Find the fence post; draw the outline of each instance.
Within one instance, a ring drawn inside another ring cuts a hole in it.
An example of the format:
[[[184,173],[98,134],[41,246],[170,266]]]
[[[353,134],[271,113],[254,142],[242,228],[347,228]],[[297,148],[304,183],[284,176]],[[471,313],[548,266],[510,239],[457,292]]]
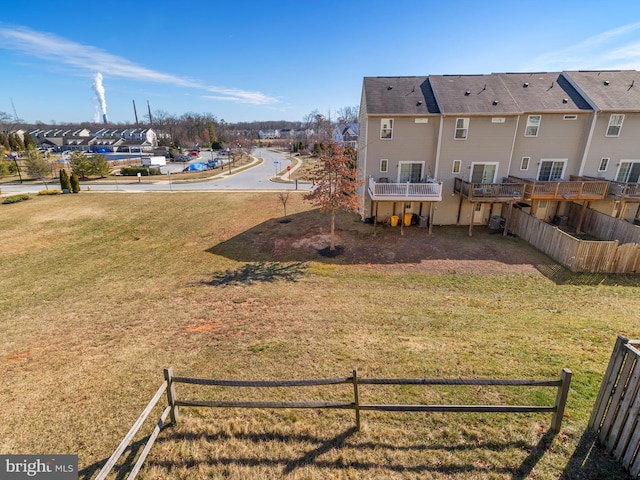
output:
[[[175,405],[176,397],[175,387],[172,380],[173,374],[172,367],[164,367],[164,377],[167,382],[167,396],[168,404],[171,408],[170,413],[170,418],[171,422],[175,425],[179,417],[178,407]]]
[[[360,420],[359,397],[358,386],[357,371],[357,367],[353,366],[352,375],[354,391],[354,403],[356,418],[356,427],[357,431],[360,431]]]
[[[564,368],[562,371],[560,385],[558,388],[555,405],[555,411],[552,418],[551,429],[554,433],[559,433],[561,428],[564,413],[569,390],[571,381],[572,373],[571,369]]]

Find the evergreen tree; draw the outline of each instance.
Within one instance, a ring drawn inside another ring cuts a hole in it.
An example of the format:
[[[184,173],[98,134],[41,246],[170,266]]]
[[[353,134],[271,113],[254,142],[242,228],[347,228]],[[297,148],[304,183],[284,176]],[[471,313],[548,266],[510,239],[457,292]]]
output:
[[[64,190],[71,190],[71,185],[69,176],[65,169],[61,169],[60,172],[60,181],[61,189]]]
[[[69,162],[72,172],[76,174],[78,177],[85,178],[90,174],[92,170],[92,166],[90,161],[88,157],[84,152],[78,151],[74,151],[69,158]]]
[[[103,178],[109,174],[111,170],[104,156],[100,154],[93,154],[89,159],[90,167],[91,165],[90,172],[91,175],[97,175]]]
[[[72,172],[70,179],[70,183],[71,189],[73,193],[79,193],[80,191],[80,184],[79,179],[76,173]]]
[[[43,182],[50,170],[49,162],[44,158],[43,154],[32,147],[28,150],[24,161],[27,172],[30,177],[41,180]]]
[[[25,133],[24,136],[24,144],[25,150],[29,150],[30,148],[34,148],[34,150],[37,146],[36,143],[29,133]]]

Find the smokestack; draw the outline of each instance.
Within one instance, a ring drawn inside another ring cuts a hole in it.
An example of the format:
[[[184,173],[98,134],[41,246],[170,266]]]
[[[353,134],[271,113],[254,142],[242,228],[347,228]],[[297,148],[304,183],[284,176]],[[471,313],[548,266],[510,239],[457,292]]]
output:
[[[137,111],[136,109],[135,100],[133,100],[133,107],[134,111],[135,121],[136,127],[139,123],[138,120]]]
[[[103,117],[103,123],[106,124],[108,123],[108,119],[106,114],[103,114],[102,119]]]
[[[149,120],[150,126],[152,126],[152,117],[150,105],[149,101],[147,101],[148,106]]]

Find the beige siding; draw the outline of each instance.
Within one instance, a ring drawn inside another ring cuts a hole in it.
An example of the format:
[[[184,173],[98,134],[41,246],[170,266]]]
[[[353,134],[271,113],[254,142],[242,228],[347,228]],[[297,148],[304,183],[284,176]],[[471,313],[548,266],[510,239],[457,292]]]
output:
[[[443,189],[443,194],[453,192],[453,180],[454,176],[460,176],[465,180],[469,180],[471,164],[481,162],[498,162],[497,181],[508,174],[510,156],[515,127],[517,121],[516,117],[500,117],[505,119],[505,123],[492,123],[492,117],[484,116],[470,117],[468,135],[467,140],[458,140],[454,138],[456,118],[462,117],[445,117],[443,126],[441,154],[439,168],[437,175],[439,179],[450,180]],[[454,175],[452,172],[454,160],[462,160],[460,175]]]
[[[571,175],[578,175],[583,154],[583,149],[587,139],[590,126],[591,114],[578,114],[576,120],[563,120],[565,113],[556,114],[542,113],[538,137],[524,137],[528,114],[522,115],[519,126],[514,148],[512,166],[510,174],[518,177],[536,179],[538,172],[539,163],[541,159],[566,159],[565,180]],[[522,157],[530,157],[529,169],[525,171],[520,170],[520,166]]]
[[[602,177],[609,180],[614,180],[618,171],[618,165],[620,160],[640,160],[640,150],[638,147],[638,132],[640,132],[640,113],[625,113],[625,117],[619,137],[607,137],[606,133],[611,112],[605,113],[600,112],[598,116],[587,158],[583,175]],[[606,172],[598,172],[599,161],[604,157],[610,158],[609,166]]]
[[[428,123],[416,123],[413,117],[390,117],[383,118],[393,118],[394,122],[392,139],[384,140],[380,138],[381,117],[369,117],[366,150],[366,163],[365,178],[372,176],[376,179],[383,177],[389,178],[390,182],[396,182],[398,175],[398,164],[402,161],[424,162],[424,175],[434,175],[435,163],[435,156],[438,128],[438,117],[427,118]],[[389,170],[386,174],[379,172],[380,159],[389,159]]]

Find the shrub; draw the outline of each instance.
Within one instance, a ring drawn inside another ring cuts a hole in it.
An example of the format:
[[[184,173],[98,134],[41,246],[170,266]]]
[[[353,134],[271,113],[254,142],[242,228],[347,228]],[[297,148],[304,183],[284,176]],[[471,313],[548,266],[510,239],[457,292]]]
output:
[[[38,192],[38,195],[59,195],[63,192],[61,190],[57,189],[50,189],[45,190],[42,190]]]
[[[79,193],[80,191],[80,184],[79,179],[75,172],[72,172],[70,179],[70,183],[72,192],[75,193]]]
[[[27,194],[17,194],[5,198],[2,203],[5,204],[11,204],[23,201],[30,199],[30,196]]]
[[[121,168],[120,173],[124,176],[136,176],[139,172],[142,176],[155,175],[160,175],[161,173],[159,168],[155,168],[139,167],[132,166],[126,167]]]
[[[61,169],[60,172],[60,181],[61,189],[64,190],[71,190],[70,178],[65,169]]]

